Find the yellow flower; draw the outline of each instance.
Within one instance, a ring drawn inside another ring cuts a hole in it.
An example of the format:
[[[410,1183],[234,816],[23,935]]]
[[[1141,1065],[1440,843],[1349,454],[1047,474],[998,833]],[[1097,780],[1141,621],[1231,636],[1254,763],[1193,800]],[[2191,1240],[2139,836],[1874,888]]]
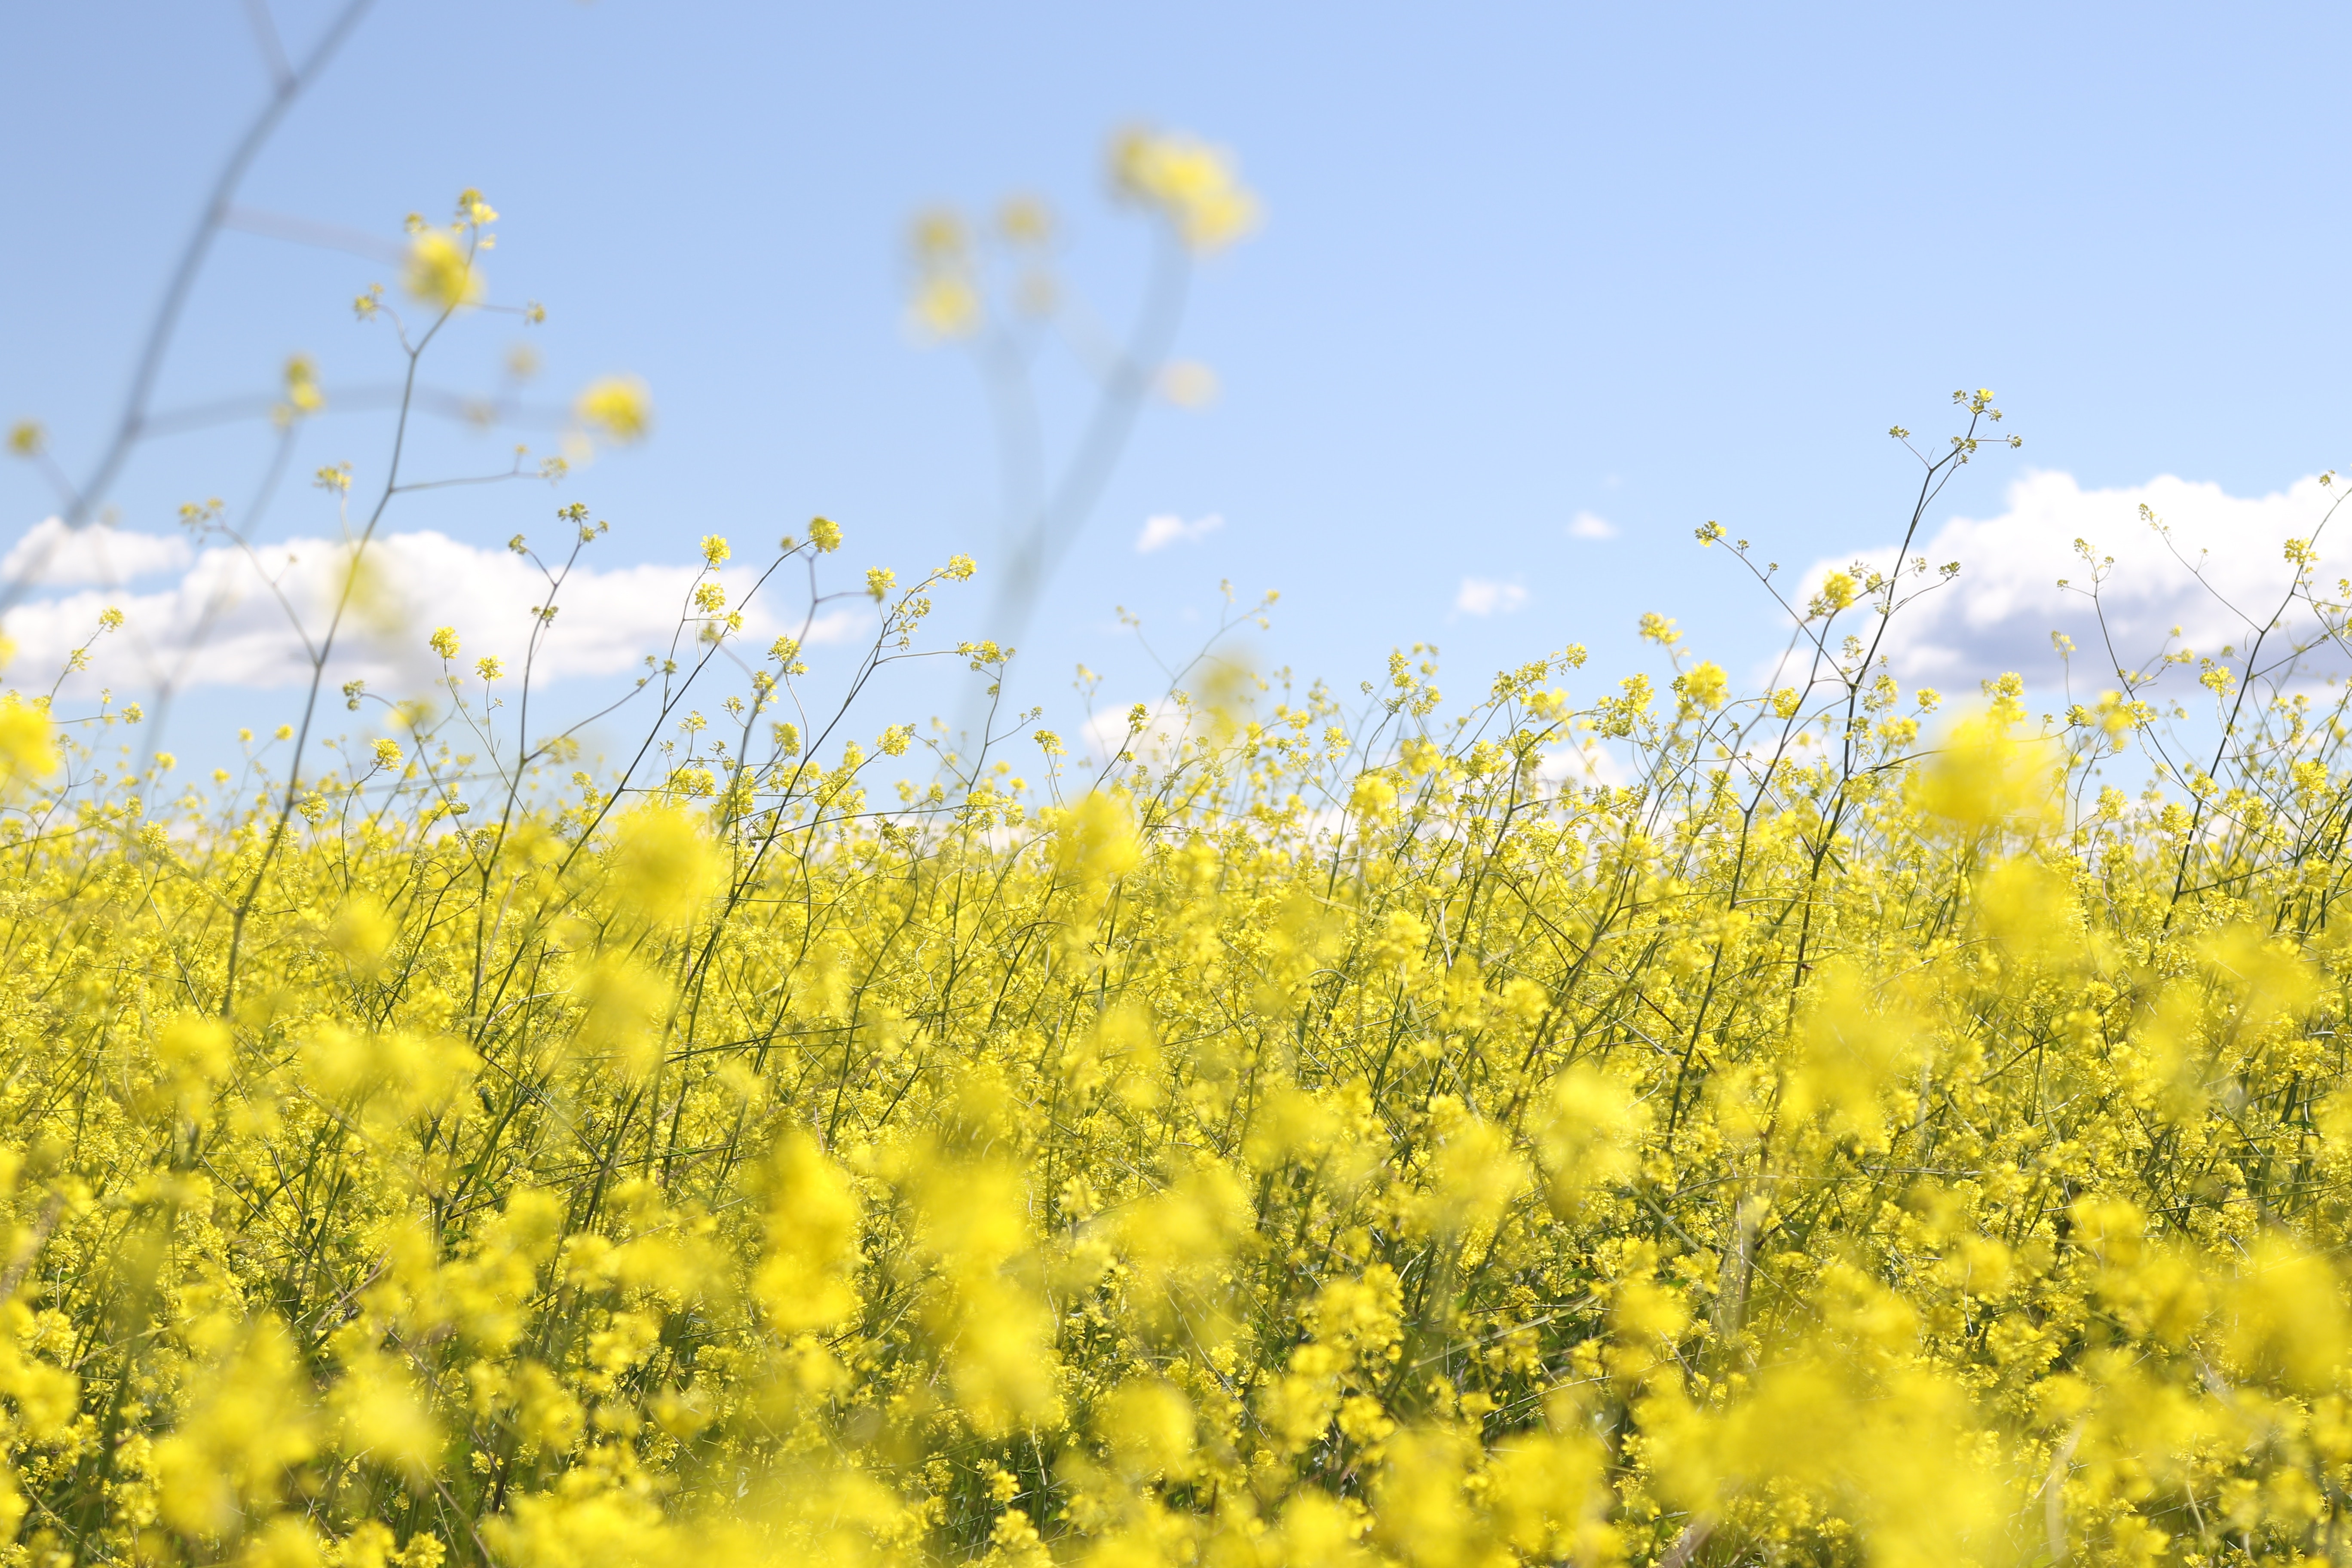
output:
[[[1359,776],[1351,791],[1350,806],[1360,816],[1370,821],[1382,821],[1394,815],[1398,794],[1393,781],[1380,773],[1367,773]]]
[[[298,353],[289,357],[285,367],[285,405],[295,416],[309,416],[319,412],[326,406],[323,393],[318,382],[315,363],[307,355]]]
[[[970,252],[970,240],[962,217],[947,208],[929,208],[917,214],[908,231],[908,247],[918,267],[926,270],[961,265]]]
[[[688,919],[700,905],[724,872],[723,863],[706,835],[685,812],[648,807],[622,820],[613,846],[611,860],[614,895],[658,924]]]
[[[12,782],[49,776],[57,771],[58,760],[53,725],[45,710],[22,701],[12,692],[0,701],[0,775]]]
[[[652,417],[649,391],[645,382],[636,376],[616,375],[598,379],[583,391],[575,405],[575,414],[582,423],[619,445],[629,445],[645,437],[649,432]]]
[[[1727,698],[1728,679],[1725,670],[1710,660],[1701,663],[1680,679],[1678,685],[1684,700],[1692,711],[1706,712],[1721,707]]]
[[[1062,814],[1055,846],[1056,862],[1065,868],[1093,881],[1118,878],[1134,867],[1139,855],[1131,818],[1122,803],[1110,795],[1098,791],[1087,794]]]
[[[1051,209],[1042,199],[1029,195],[1017,195],[1005,200],[999,208],[997,223],[999,232],[1009,241],[1017,246],[1044,247],[1053,238],[1054,220]]]
[[[920,332],[940,338],[967,337],[979,329],[983,315],[980,293],[971,280],[961,273],[944,272],[923,279],[918,285],[910,307],[911,318]]]
[[[2058,807],[2058,775],[2047,748],[2012,734],[2013,721],[1998,708],[1956,724],[1931,763],[1913,782],[1914,796],[1923,808],[1973,831],[2008,825],[2029,829],[2049,823]]]
[[[1168,218],[1189,247],[1200,251],[1215,250],[1246,234],[1259,219],[1257,198],[1240,184],[1229,153],[1189,135],[1130,130],[1113,140],[1109,164],[1115,187],[1124,195],[1156,209]]]
[[[468,251],[445,231],[425,228],[413,238],[404,277],[404,285],[412,296],[437,310],[449,310],[478,302],[484,291],[483,280]]]
[[[1204,408],[1215,401],[1219,391],[1219,380],[1214,371],[1206,364],[1192,361],[1177,361],[1163,366],[1159,378],[1160,393],[1170,402],[1185,408]]]
[[[826,1157],[804,1131],[789,1131],[777,1147],[771,1167],[772,1194],[767,1224],[767,1253],[754,1279],[754,1295],[773,1330],[787,1334],[834,1327],[856,1311],[859,1300],[852,1277],[856,1262],[860,1203],[846,1173]]]
[[[166,1025],[158,1034],[153,1047],[157,1060],[170,1071],[184,1074],[201,1086],[215,1083],[226,1076],[233,1059],[233,1040],[228,1029],[216,1019],[184,1015]]]

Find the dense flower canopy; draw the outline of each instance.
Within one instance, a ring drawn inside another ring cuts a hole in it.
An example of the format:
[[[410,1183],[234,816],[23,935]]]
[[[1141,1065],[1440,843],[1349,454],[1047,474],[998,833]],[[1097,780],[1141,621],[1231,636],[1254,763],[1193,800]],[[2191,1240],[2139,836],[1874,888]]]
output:
[[[0,710],[8,768],[5,1127],[7,1504],[21,1560],[553,1564],[696,1561],[1287,1563],[2283,1562],[2336,1550],[2352,1444],[2346,1239],[2344,728],[2324,686],[2213,680],[2218,765],[2158,772],[2137,800],[2096,779],[2135,739],[2173,755],[2137,694],[2033,722],[2011,679],[1926,746],[1936,694],[1901,694],[1847,622],[1900,594],[1852,580],[1800,611],[1811,673],[1747,699],[1654,616],[1675,700],[1641,676],[1580,705],[1580,649],[1505,673],[1466,718],[1444,723],[1433,659],[1402,653],[1361,708],[1225,677],[1130,722],[1109,764],[1090,774],[1042,731],[1034,777],[939,746],[938,779],[875,771],[915,738],[897,726],[868,748],[767,720],[805,675],[785,638],[717,730],[681,708],[662,784],[624,795],[495,744],[492,712],[443,627],[451,711],[292,789],[263,744],[234,787],[163,805],[169,758],[110,763],[22,700]],[[961,559],[908,589],[879,573],[885,647],[906,646]],[[1634,763],[1625,784],[1580,783],[1561,763],[1603,744]],[[688,603],[705,655],[730,637],[724,595]]]

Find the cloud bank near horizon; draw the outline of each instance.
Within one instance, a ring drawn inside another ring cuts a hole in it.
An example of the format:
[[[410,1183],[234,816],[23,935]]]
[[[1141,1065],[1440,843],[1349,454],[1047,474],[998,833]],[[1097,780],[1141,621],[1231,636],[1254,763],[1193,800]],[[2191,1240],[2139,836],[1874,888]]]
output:
[[[0,581],[32,592],[0,622],[16,648],[10,674],[42,687],[92,635],[107,607],[123,611],[124,627],[100,639],[79,685],[110,685],[127,694],[169,680],[176,687],[289,688],[310,679],[310,643],[327,627],[349,574],[349,549],[340,541],[306,537],[245,550],[221,544],[195,548],[184,537],[91,528],[74,534],[54,517],[34,527],[0,559]],[[425,641],[434,628],[448,625],[460,635],[464,666],[490,654],[519,673],[537,607],[549,602],[548,582],[535,565],[503,547],[479,547],[428,531],[384,535],[370,547],[362,587],[338,637],[329,675],[336,682],[360,678],[389,696],[423,692],[441,672]],[[591,552],[565,580],[534,668],[534,680],[615,675],[669,651],[698,573],[689,564],[597,568]],[[799,605],[744,599],[757,574],[743,568],[720,572],[731,605],[745,611],[744,638],[761,647],[779,632],[800,632]],[[873,624],[870,613],[853,608],[819,614],[807,633],[812,645],[847,640]]]
[[[2294,574],[2284,554],[2289,539],[2317,540],[2322,583],[2336,581],[2326,563],[2352,557],[2352,516],[2327,523],[2345,489],[2309,476],[2269,495],[2238,498],[2217,485],[2163,475],[2137,486],[2087,489],[2063,471],[2037,471],[2008,486],[2004,510],[1987,518],[1953,517],[1909,552],[1935,567],[1957,560],[1960,575],[1899,611],[1885,648],[1896,673],[1906,681],[1958,685],[2013,669],[2038,686],[2056,685],[2063,670],[2051,635],[2061,632],[2074,640],[2077,683],[2111,680],[2107,646],[2127,665],[2142,665],[2172,640],[2204,654],[2246,645],[2250,621],[2263,624],[2279,612]],[[1810,597],[1829,572],[1861,563],[1885,572],[1895,559],[1892,545],[1818,560],[1801,575],[1801,596]],[[2086,593],[2094,573],[2076,547],[2079,539],[2103,562],[2111,557],[2095,606]]]
[[[2249,623],[2275,614],[2292,580],[2286,542],[2315,537],[2323,583],[2334,584],[2352,552],[2352,517],[2326,521],[2345,489],[2310,475],[2265,496],[2231,496],[2219,485],[2163,475],[2138,485],[2086,489],[2069,473],[2045,469],[2017,478],[1986,516],[1953,515],[1911,549],[1934,565],[1958,560],[1961,574],[1902,610],[1885,645],[1892,666],[1905,681],[1959,689],[2012,668],[2045,689],[2061,679],[2052,632],[2073,637],[2078,686],[2107,680],[2106,640],[2125,661],[2143,663],[2171,639],[2203,653],[2246,642]],[[5,616],[16,681],[41,687],[91,635],[104,608],[121,608],[126,626],[100,642],[86,685],[132,692],[168,678],[180,687],[286,688],[308,680],[310,658],[294,621],[317,635],[344,581],[344,545],[324,538],[295,539],[246,552],[179,535],[94,528],[72,534],[54,517],[32,528],[0,556],[0,580],[28,595]],[[457,627],[467,659],[495,653],[516,670],[546,584],[533,565],[499,546],[478,546],[430,531],[386,535],[370,551],[374,591],[339,639],[333,679],[362,679],[386,694],[422,692],[440,672],[425,639],[436,626]],[[595,565],[593,550],[570,577],[535,673],[538,679],[615,676],[669,648],[697,574],[690,564]],[[1500,580],[1464,578],[1452,607],[1473,617],[1507,615],[1530,602],[1527,587]],[[1892,545],[1820,557],[1800,576],[1798,597],[1809,596],[1830,570],[1892,565]],[[747,607],[747,641],[800,629],[801,605],[755,601]],[[852,640],[873,624],[863,606],[820,615],[807,640],[817,645]],[[2094,609],[2077,539],[2113,562]],[[754,574],[732,568],[720,574],[738,605]],[[1215,520],[1203,518],[1166,541],[1189,542]],[[2168,529],[2169,541],[2141,517],[2143,505]]]

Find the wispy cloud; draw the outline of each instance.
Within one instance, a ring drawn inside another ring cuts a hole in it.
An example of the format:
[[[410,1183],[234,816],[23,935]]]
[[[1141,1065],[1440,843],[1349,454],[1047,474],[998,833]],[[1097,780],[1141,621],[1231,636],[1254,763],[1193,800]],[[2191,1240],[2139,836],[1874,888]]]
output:
[[[1152,553],[1171,544],[1197,542],[1223,526],[1223,515],[1211,512],[1189,523],[1177,514],[1158,514],[1148,519],[1133,547],[1139,553]]]
[[[1507,614],[1521,608],[1528,599],[1528,591],[1522,584],[1465,576],[1454,600],[1455,610],[1475,616],[1484,616],[1498,613]]]
[[[326,628],[351,577],[349,548],[338,540],[296,539],[247,552],[219,545],[195,550],[177,536],[111,531],[100,540],[48,538],[42,523],[0,559],[0,574],[58,591],[31,598],[7,612],[5,632],[16,643],[15,676],[44,683],[93,632],[104,608],[121,608],[127,625],[100,642],[90,679],[124,687],[171,679],[174,684],[273,688],[308,680],[314,641]],[[518,672],[537,607],[548,602],[547,582],[530,563],[500,547],[477,547],[435,531],[387,535],[372,546],[336,644],[333,679],[362,679],[388,694],[423,689],[439,672],[425,640],[436,626],[452,626],[461,637],[467,662],[494,653]],[[584,563],[566,580],[533,672],[537,679],[615,675],[671,647],[698,574],[688,565],[598,567]],[[719,575],[746,620],[742,637],[759,642],[802,627],[799,605],[743,600],[755,574],[731,570]],[[812,645],[851,640],[873,627],[873,614],[863,607],[820,615],[807,634]],[[152,589],[132,584],[176,567],[176,577]],[[46,545],[53,546],[37,574],[25,574]]]
[[[1582,540],[1603,541],[1616,538],[1620,531],[1617,525],[1589,510],[1580,510],[1569,523],[1566,531],[1570,537]]]

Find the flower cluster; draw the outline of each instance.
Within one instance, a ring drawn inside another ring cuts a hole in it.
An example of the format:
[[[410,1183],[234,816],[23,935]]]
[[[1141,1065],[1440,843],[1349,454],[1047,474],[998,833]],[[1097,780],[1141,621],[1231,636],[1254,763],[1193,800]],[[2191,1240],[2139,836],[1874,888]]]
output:
[[[572,503],[555,554],[509,542],[546,579],[513,663],[415,627],[442,669],[434,702],[341,693],[396,733],[321,739],[332,630],[312,643],[303,723],[238,734],[247,769],[173,795],[171,753],[109,752],[165,700],[60,718],[55,685],[0,699],[0,1568],[109,1563],[371,1568],[1071,1563],[1236,1568],[2298,1563],[2345,1558],[2352,1466],[2352,942],[2336,906],[2352,876],[2352,697],[2326,652],[2352,646],[2352,580],[2323,585],[2316,526],[2288,547],[2285,598],[2233,648],[2167,648],[2036,724],[2014,674],[1955,717],[1880,656],[1886,626],[1958,572],[1903,552],[1790,593],[1710,522],[1790,615],[1790,656],[1756,694],[1661,615],[1638,624],[1662,664],[1578,699],[1580,647],[1503,672],[1456,718],[1418,645],[1349,706],[1203,650],[1189,689],[1130,708],[1091,768],[1036,714],[997,714],[1017,623],[946,649],[920,641],[934,594],[976,574],[972,560],[820,584],[845,531],[821,517],[759,567],[708,535],[673,637],[618,700],[659,711],[618,777],[575,770],[576,738],[527,728],[533,670],[573,563],[606,529]],[[1139,132],[1113,148],[1114,183],[1165,225],[1161,284],[1255,221],[1229,159],[1190,138]],[[497,213],[468,190],[446,227],[413,219],[402,309],[372,286],[355,305],[395,332],[407,372],[452,319],[499,313],[477,269]],[[892,664],[958,658],[992,702],[974,756],[946,725],[849,728]],[[917,229],[915,320],[940,337],[989,328],[971,232],[938,216]],[[879,624],[833,707],[804,689],[821,605],[845,598]],[[1050,216],[1017,201],[995,223],[1028,315],[1054,312]],[[608,377],[573,405],[575,458],[652,429],[645,384]],[[2002,417],[1983,391],[1955,394],[1963,432],[1926,453],[1917,518]],[[328,397],[301,355],[267,404],[286,443]],[[804,613],[755,664],[748,613],[805,574]],[[1162,331],[1121,359],[1107,396],[1168,385]],[[1061,541],[1036,520],[1013,553],[1031,587]],[[364,608],[371,521],[352,531],[347,600]],[[409,482],[394,447],[380,498],[526,471]],[[215,500],[183,510],[189,529],[240,542]],[[1036,778],[989,748],[1027,731]],[[24,422],[10,451],[47,463],[43,427]],[[127,617],[106,609],[68,673]],[[317,470],[340,510],[356,469]]]
[[[2154,720],[2117,697],[2036,731],[2011,679],[1926,755],[1885,672],[1839,665],[1826,630],[1810,682],[1743,698],[1712,662],[1579,706],[1565,690],[1581,649],[1506,672],[1458,724],[1440,722],[1431,659],[1403,657],[1352,719],[1320,687],[1271,707],[1177,698],[1168,734],[1087,780],[1048,731],[1036,784],[942,753],[938,782],[877,807],[869,755],[907,756],[913,725],[822,763],[795,729],[755,768],[686,715],[688,751],[650,795],[509,793],[502,810],[467,816],[467,765],[425,727],[310,783],[297,823],[197,794],[153,809],[162,771],[100,773],[31,700],[4,707],[7,1079],[0,1087],[0,1373],[9,1559],[531,1568],[574,1563],[1699,1563],[2307,1561],[2337,1542],[2352,1467],[2352,1310],[2344,1272],[2352,1142],[2342,921],[2344,724],[2289,692],[2189,795],[2067,808],[2094,768]],[[1558,757],[1611,735],[1643,764],[1628,786],[1561,784]],[[797,679],[790,647],[727,713],[750,724]]]

